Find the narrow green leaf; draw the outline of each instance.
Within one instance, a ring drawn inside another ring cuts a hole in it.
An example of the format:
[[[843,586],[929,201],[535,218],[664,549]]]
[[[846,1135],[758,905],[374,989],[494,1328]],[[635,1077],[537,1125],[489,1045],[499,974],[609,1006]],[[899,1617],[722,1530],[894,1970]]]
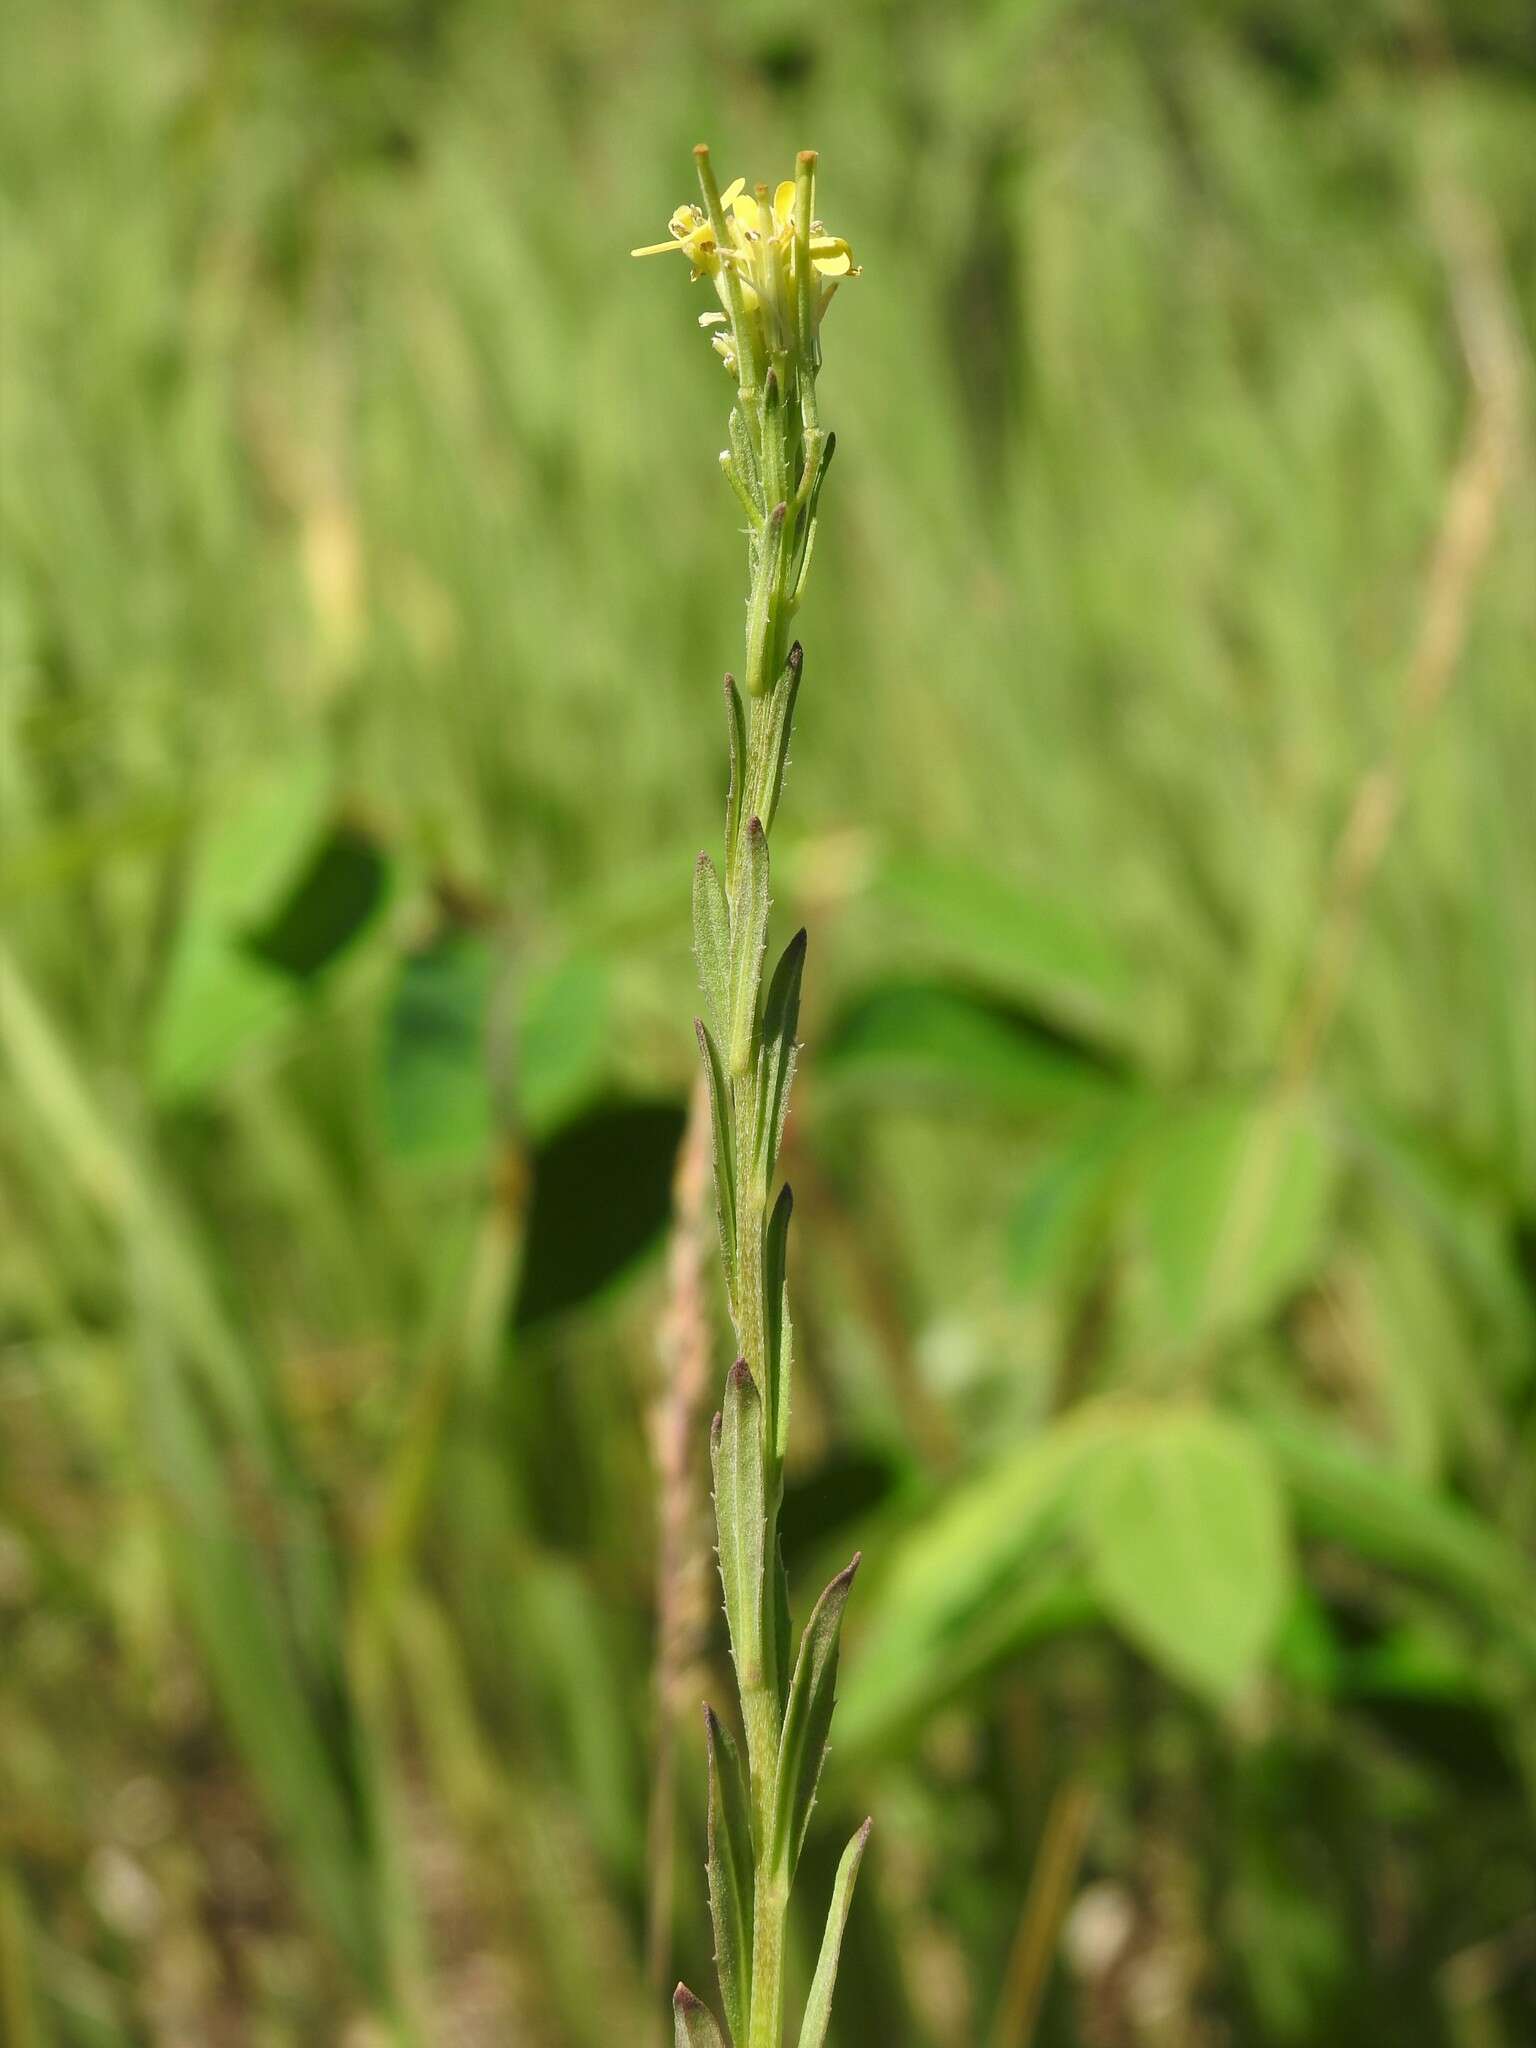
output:
[[[763,727],[758,748],[759,778],[752,792],[753,806],[769,831],[776,813],[783,785],[803,664],[803,650],[798,640],[790,648],[785,666],[764,708]]]
[[[814,541],[814,530],[817,520],[821,492],[835,452],[836,433],[828,433],[822,447],[817,469],[799,525],[800,549],[790,581],[797,604],[805,582]]]
[[[732,907],[730,1020],[728,1048],[730,1076],[735,1080],[749,1074],[769,908],[769,859],[767,839],[759,817],[753,816],[747,823],[743,860]]]
[[[675,2048],[726,2048],[726,2043],[714,2015],[685,1985],[678,1983],[673,1998]]]
[[[728,439],[735,468],[752,500],[757,520],[761,521],[766,512],[760,466],[745,419],[739,407],[732,405],[728,419]]]
[[[756,1139],[756,1171],[765,1194],[771,1182],[787,1113],[797,1051],[796,1037],[807,936],[803,927],[790,941],[773,974],[765,1002],[757,1078]]]
[[[781,497],[773,506],[756,538],[754,552],[757,565],[748,615],[747,658],[745,675],[748,695],[760,699],[773,684],[768,672],[776,636],[776,588],[779,582],[780,559],[785,537],[787,505]],[[765,573],[761,572],[766,561],[775,565]],[[774,495],[770,478],[769,495]],[[772,372],[767,383],[772,387]]]
[[[831,1581],[816,1604],[803,1635],[789,1692],[776,1769],[769,1867],[791,1878],[799,1856],[825,1755],[834,1704],[840,1630],[844,1609],[861,1557],[856,1553],[849,1565]]]
[[[717,1971],[727,2026],[734,2041],[745,2042],[750,2003],[753,1896],[753,1864],[748,1797],[736,1744],[710,1707],[704,1707],[708,1770],[707,1873],[709,1900],[715,1939]]]
[[[711,1027],[722,1035],[729,1029],[731,957],[730,918],[724,889],[709,853],[700,851],[695,867],[693,882],[693,919],[694,943],[701,985],[708,1005]]]
[[[735,1174],[734,1146],[729,1093],[716,1044],[702,1018],[694,1022],[705,1070],[710,1102],[713,1138],[713,1168],[717,1215],[728,1294],[734,1302],[736,1261]]]
[[[734,890],[745,795],[745,781],[748,759],[748,743],[744,706],[733,676],[727,673],[724,679],[724,693],[728,731],[730,774],[725,820],[726,886],[728,895]]]
[[[776,1535],[774,1563],[769,1590],[771,1605],[770,1623],[772,1628],[775,1653],[774,1669],[781,1717],[787,1703],[791,1671],[791,1621],[788,1578],[783,1556],[782,1531]]]
[[[739,1683],[744,1687],[761,1682],[763,1667],[763,1616],[765,1511],[764,1438],[761,1398],[745,1361],[738,1358],[727,1377],[720,1442],[715,1475],[715,1500],[720,1564],[731,1644]]]
[[[1092,1582],[1112,1620],[1173,1676],[1222,1702],[1231,1700],[1251,1678],[1275,1643],[1291,1592],[1293,1569],[1285,1501],[1272,1462],[1253,1432],[1232,1419],[1190,1407],[1152,1414],[1100,1464],[1083,1494],[1083,1525]]]
[[[799,2048],[824,2048],[843,1935],[859,1868],[873,1823],[869,1817],[850,1840],[839,1863],[819,1957],[807,2001],[799,2041]]]
[[[765,1345],[770,1440],[775,1461],[781,1468],[786,1454],[792,1388],[793,1334],[788,1309],[786,1275],[787,1239],[794,1199],[788,1182],[781,1188],[765,1233],[764,1264]],[[787,1659],[778,1668],[787,1671]]]

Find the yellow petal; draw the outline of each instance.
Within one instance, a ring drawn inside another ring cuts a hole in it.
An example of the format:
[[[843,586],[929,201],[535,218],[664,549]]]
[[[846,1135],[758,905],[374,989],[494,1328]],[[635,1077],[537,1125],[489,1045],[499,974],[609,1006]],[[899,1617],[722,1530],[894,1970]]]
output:
[[[732,207],[737,197],[744,191],[746,182],[744,178],[736,178],[721,195],[722,207],[727,209]]]
[[[786,180],[779,183],[775,191],[773,204],[775,216],[781,224],[791,219],[793,214],[796,188],[793,180]]]
[[[845,247],[838,254],[813,258],[813,267],[816,272],[824,276],[834,277],[849,275],[853,268],[850,254]]]
[[[737,221],[748,231],[756,231],[761,223],[758,202],[753,196],[744,193],[737,196],[732,203],[732,210]]]
[[[681,252],[685,246],[682,242],[674,240],[630,250],[630,254],[635,257],[640,257],[663,253]]]

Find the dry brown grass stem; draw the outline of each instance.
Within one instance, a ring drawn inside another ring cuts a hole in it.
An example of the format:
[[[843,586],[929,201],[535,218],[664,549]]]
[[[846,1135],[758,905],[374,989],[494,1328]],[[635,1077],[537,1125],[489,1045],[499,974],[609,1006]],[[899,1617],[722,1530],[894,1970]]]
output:
[[[1097,1802],[1095,1789],[1075,1779],[1059,1787],[1049,1808],[1028,1890],[1007,1961],[1001,1997],[991,2035],[991,2048],[1027,2048],[1035,2031],[1061,1929],[1073,1897]]]
[[[665,1307],[658,1332],[659,1378],[651,1415],[652,1450],[659,1498],[655,1593],[656,1643],[652,1680],[654,1732],[647,1840],[648,1873],[647,1977],[659,1995],[670,1990],[676,1823],[677,1730],[680,1714],[691,1702],[707,1624],[707,1543],[700,1538],[704,1504],[696,1457],[710,1392],[713,1344],[705,1277],[713,1252],[709,1199],[712,1153],[708,1097],[702,1073],[696,1081],[675,1171]]]
[[[1280,1074],[1288,1087],[1300,1087],[1314,1070],[1341,1001],[1357,946],[1370,885],[1387,851],[1418,750],[1457,673],[1474,610],[1477,588],[1491,551],[1524,417],[1526,362],[1507,276],[1491,219],[1457,186],[1442,180],[1430,189],[1427,206],[1430,227],[1446,271],[1452,313],[1469,378],[1469,404],[1460,451],[1449,482],[1426,573],[1424,599],[1391,741],[1359,782],[1334,851],[1316,942],[1286,1039]]]

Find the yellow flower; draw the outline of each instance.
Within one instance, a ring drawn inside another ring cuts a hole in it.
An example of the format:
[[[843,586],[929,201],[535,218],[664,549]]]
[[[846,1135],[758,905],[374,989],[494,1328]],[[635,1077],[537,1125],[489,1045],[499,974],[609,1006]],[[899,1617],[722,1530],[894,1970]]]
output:
[[[717,275],[720,267],[720,258],[713,227],[702,209],[696,205],[684,204],[675,209],[668,223],[671,240],[631,250],[631,255],[637,257],[682,251],[689,255],[693,267],[692,276]]]
[[[669,222],[669,240],[633,250],[632,256],[645,256],[681,251],[689,255],[694,279],[707,275],[714,283],[723,311],[700,315],[701,326],[728,330],[713,334],[712,343],[730,368],[734,368],[737,336],[730,331],[732,287],[737,289],[743,316],[754,330],[742,342],[760,346],[769,356],[793,350],[796,341],[797,247],[795,228],[796,183],[782,180],[770,198],[765,185],[750,194],[740,177],[719,195],[725,239],[719,239],[707,213],[697,205],[678,206]],[[840,281],[859,274],[846,240],[828,235],[819,219],[810,222],[809,266],[816,280],[811,319],[818,324]]]

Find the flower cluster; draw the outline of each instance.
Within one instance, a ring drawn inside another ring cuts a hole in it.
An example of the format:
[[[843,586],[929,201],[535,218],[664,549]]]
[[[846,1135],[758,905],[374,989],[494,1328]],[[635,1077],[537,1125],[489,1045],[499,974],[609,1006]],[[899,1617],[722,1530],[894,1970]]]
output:
[[[859,274],[847,241],[830,235],[808,211],[815,158],[808,152],[796,180],[783,180],[771,195],[765,184],[750,193],[740,177],[722,193],[714,193],[705,160],[700,162],[705,205],[685,204],[676,208],[668,224],[670,240],[631,251],[635,257],[681,252],[688,256],[694,281],[705,276],[714,283],[721,307],[700,316],[700,326],[713,330],[712,344],[734,374],[744,353],[759,363],[792,354],[804,335],[814,334],[841,280]]]

